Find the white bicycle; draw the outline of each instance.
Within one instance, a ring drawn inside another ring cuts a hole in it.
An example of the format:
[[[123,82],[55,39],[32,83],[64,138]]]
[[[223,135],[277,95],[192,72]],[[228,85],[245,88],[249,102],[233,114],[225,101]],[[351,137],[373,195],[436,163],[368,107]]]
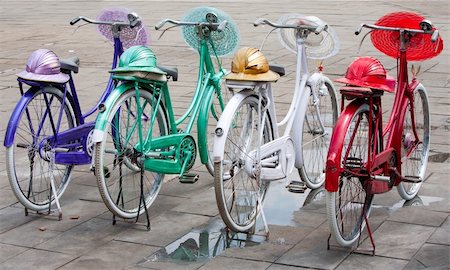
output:
[[[256,74],[263,64],[257,63],[255,59],[262,59],[260,55],[249,55],[247,60],[242,60],[243,56],[235,55],[232,65],[232,72],[244,72],[229,75],[226,79],[227,88],[235,93],[227,104],[215,130],[214,155],[215,194],[220,214],[229,229],[238,232],[247,232],[252,229],[258,216],[262,210],[262,203],[271,180],[286,179],[296,166],[301,178],[309,188],[314,189],[323,185],[325,163],[333,126],[338,116],[338,107],[335,89],[330,79],[321,73],[322,67],[312,74],[308,73],[307,59],[324,59],[336,54],[338,50],[338,40],[332,29],[324,22],[316,17],[291,14],[281,17],[277,24],[261,17],[254,22],[254,26],[268,25],[274,28],[271,32],[277,28],[282,45],[297,54],[296,80],[293,98],[289,109],[282,122],[277,122],[276,111],[271,84],[275,80],[268,70],[263,74]],[[238,67],[238,61],[245,63],[246,67]],[[284,126],[284,134],[279,130]]]

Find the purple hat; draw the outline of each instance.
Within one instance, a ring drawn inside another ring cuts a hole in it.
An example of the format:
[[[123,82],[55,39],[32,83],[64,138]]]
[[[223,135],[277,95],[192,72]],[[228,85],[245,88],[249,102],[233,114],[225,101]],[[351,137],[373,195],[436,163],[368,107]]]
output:
[[[27,80],[47,82],[65,83],[69,80],[69,76],[60,72],[60,63],[59,59],[54,52],[46,49],[38,49],[31,54],[27,61],[26,70],[23,71],[17,74],[17,76],[23,79]]]

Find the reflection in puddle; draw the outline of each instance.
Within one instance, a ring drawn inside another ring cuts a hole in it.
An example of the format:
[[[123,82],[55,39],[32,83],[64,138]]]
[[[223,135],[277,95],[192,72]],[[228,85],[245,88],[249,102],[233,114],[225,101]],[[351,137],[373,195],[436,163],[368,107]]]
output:
[[[399,201],[391,206],[387,207],[390,214],[391,213],[392,213],[403,207],[413,206],[428,206],[431,204],[442,201],[444,199],[440,197],[417,195],[412,199],[407,201],[403,200],[403,199]],[[371,207],[378,208],[386,208],[386,206],[378,205],[374,205]]]
[[[269,189],[264,202],[264,211],[268,224],[290,226],[294,226],[298,225],[294,220],[294,212],[299,210],[302,207],[312,203],[320,203],[325,204],[325,199],[326,193],[323,187],[313,190],[308,189],[303,193],[293,193],[288,191],[285,187],[285,181],[275,181],[270,184]]]
[[[220,219],[216,219],[205,226],[193,229],[193,230],[165,247],[146,257],[136,264],[142,266],[149,262],[192,262],[205,261],[222,253],[228,248],[236,247],[253,246],[258,245],[266,240],[264,236],[230,233],[224,228],[225,226]]]

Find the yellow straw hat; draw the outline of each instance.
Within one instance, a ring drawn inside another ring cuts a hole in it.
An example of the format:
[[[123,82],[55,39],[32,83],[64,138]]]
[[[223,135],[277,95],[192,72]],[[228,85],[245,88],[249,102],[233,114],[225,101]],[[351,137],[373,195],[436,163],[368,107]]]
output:
[[[266,58],[261,51],[255,48],[247,47],[243,47],[236,52],[232,61],[231,73],[230,73],[224,78],[228,80],[247,81],[263,81],[270,82],[277,81],[280,76],[274,72],[269,69],[269,64]]]

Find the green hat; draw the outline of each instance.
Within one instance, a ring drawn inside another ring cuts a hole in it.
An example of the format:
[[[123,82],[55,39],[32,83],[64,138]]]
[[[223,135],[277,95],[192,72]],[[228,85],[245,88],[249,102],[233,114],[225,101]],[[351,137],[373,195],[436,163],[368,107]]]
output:
[[[139,46],[133,46],[129,48],[125,51],[123,53],[120,57],[119,63],[119,67],[114,69],[110,72],[116,73],[129,72],[136,72],[134,71],[143,72],[148,72],[162,74],[167,74],[161,70],[157,67],[156,60],[156,56],[150,48],[141,45]]]

